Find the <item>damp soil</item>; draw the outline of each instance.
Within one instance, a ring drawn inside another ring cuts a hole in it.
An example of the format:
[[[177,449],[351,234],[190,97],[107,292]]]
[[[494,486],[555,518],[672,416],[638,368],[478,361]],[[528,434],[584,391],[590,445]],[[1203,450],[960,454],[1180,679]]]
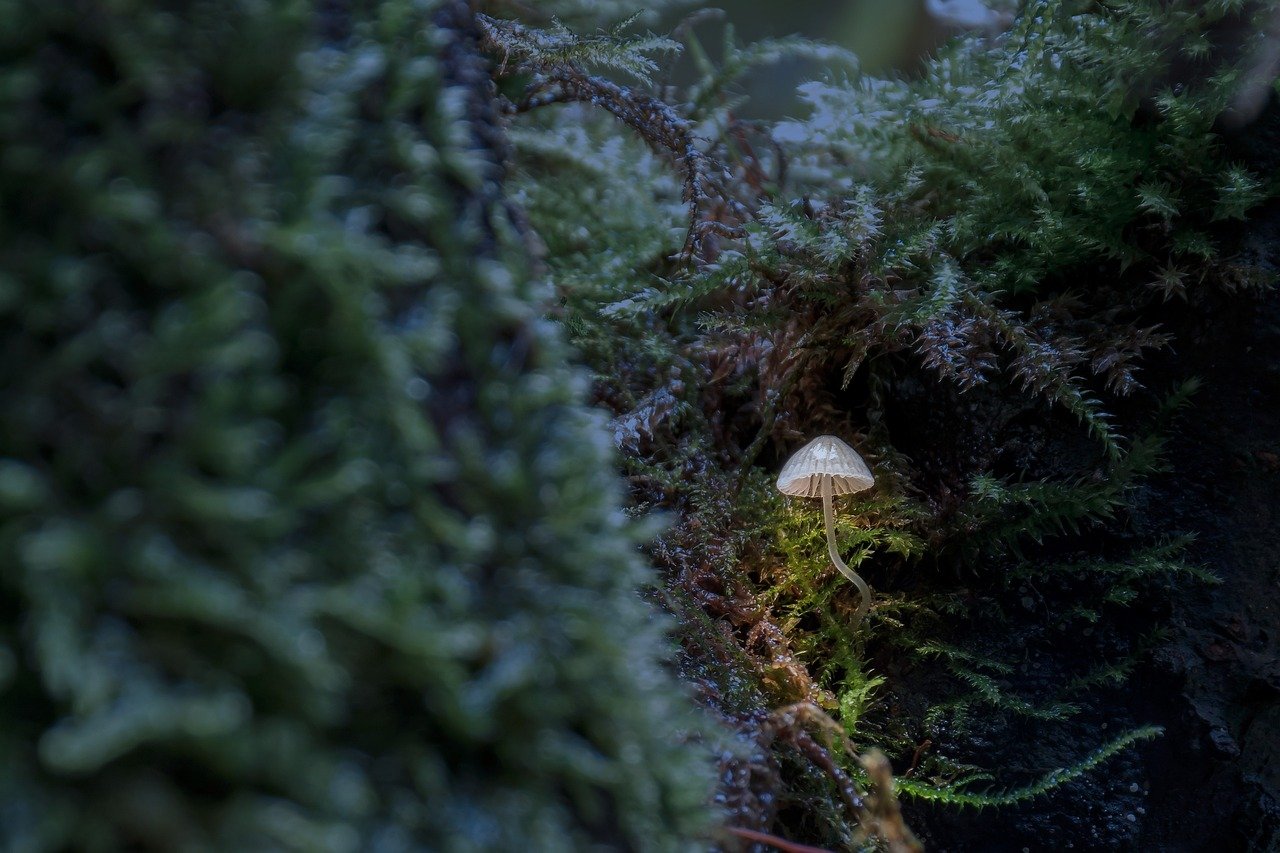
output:
[[[974,813],[906,804],[907,818],[933,851],[1129,850],[1140,851],[1280,851],[1280,289],[1259,295],[1219,294],[1189,306],[1169,306],[1163,325],[1177,336],[1173,351],[1152,358],[1144,379],[1152,389],[1169,388],[1192,376],[1203,384],[1169,435],[1167,471],[1148,482],[1127,525],[1132,539],[1188,533],[1196,537],[1186,556],[1221,579],[1218,585],[1180,584],[1173,595],[1142,600],[1118,619],[1134,624],[1162,622],[1168,630],[1122,689],[1104,694],[1068,726],[1026,725],[989,743],[994,765],[1042,772],[1066,765],[1111,734],[1146,723],[1164,727],[1163,736],[1125,751],[1080,779],[1048,795],[1014,807]],[[1274,105],[1266,118],[1233,142],[1235,155],[1262,174],[1274,174],[1280,152],[1280,119]],[[1280,251],[1280,204],[1273,204],[1228,238],[1240,252],[1274,266]],[[1099,638],[1081,639],[1081,656],[1095,654]],[[1115,624],[1098,628],[1101,639],[1133,626]],[[982,746],[980,734],[966,748]],[[1034,671],[1019,680],[1034,683]]]
[[[1173,637],[1158,650],[1137,687],[1148,717],[1166,727],[1166,736],[1145,751],[1151,784],[1149,814],[1139,841],[1147,850],[1280,850],[1280,294],[1273,293],[1256,302],[1234,300],[1216,305],[1194,328],[1183,331],[1180,351],[1169,367],[1202,377],[1205,384],[1175,437],[1169,457],[1175,472],[1156,484],[1150,511],[1161,513],[1168,527],[1197,533],[1191,556],[1222,579],[1221,584],[1178,599],[1172,619]],[[1273,215],[1261,228],[1271,245],[1280,245],[1280,215]]]
[[[1220,585],[1180,584],[1171,600],[1149,596],[1078,644],[1080,658],[1093,658],[1106,640],[1146,624],[1164,623],[1168,632],[1122,689],[1104,693],[1066,726],[1031,722],[969,737],[963,748],[971,755],[985,750],[991,764],[1033,776],[1069,764],[1110,735],[1147,723],[1165,728],[1162,737],[1135,746],[1060,790],[1020,805],[978,813],[906,804],[908,820],[934,851],[1132,850],[1137,851],[1280,851],[1280,293],[1259,299],[1219,298],[1181,319],[1178,350],[1147,378],[1155,386],[1195,375],[1204,383],[1170,435],[1168,472],[1151,480],[1128,523],[1127,537],[1137,540],[1168,534],[1195,533],[1186,557],[1221,578]],[[1017,674],[1020,691],[1061,677],[1061,672],[1035,662]],[[1070,654],[1055,663],[1070,669]]]

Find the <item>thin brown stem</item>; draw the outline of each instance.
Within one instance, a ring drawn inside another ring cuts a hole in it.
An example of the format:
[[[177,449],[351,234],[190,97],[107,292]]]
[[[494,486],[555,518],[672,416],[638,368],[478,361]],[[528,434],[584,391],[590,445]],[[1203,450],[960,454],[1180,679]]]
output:
[[[831,851],[821,848],[790,842],[786,840],[766,833],[748,829],[733,827],[726,827],[728,832],[746,840],[771,846],[786,853],[831,853]]]

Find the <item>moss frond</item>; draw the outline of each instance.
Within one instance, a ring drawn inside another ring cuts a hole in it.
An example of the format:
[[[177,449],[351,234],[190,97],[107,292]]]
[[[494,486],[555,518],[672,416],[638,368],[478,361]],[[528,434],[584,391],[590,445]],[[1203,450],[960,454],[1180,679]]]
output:
[[[897,779],[897,789],[904,797],[961,808],[982,808],[1008,806],[1041,796],[1088,773],[1119,753],[1137,744],[1160,736],[1164,732],[1160,727],[1146,726],[1126,732],[1098,747],[1070,766],[1051,771],[1032,784],[996,792],[974,792],[962,786],[932,786],[913,779]]]

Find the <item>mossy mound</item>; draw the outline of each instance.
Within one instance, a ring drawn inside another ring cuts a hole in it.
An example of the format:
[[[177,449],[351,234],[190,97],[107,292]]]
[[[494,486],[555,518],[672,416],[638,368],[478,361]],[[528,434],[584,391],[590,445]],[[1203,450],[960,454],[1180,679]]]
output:
[[[682,848],[702,824],[708,783],[699,752],[681,743],[695,718],[664,665],[663,627],[635,593],[649,576],[636,552],[600,422],[583,406],[584,380],[566,367],[557,329],[541,320],[516,227],[502,213],[500,137],[467,3],[236,3],[0,5],[0,427],[0,846],[7,850],[305,850]]]

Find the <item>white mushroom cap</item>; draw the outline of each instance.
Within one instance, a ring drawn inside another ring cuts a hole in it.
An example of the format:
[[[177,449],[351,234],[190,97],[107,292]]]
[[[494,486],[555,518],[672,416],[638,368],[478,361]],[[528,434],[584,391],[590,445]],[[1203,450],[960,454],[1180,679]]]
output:
[[[865,462],[854,449],[836,436],[822,435],[812,440],[792,456],[784,466],[777,480],[777,488],[786,495],[820,497],[823,479],[830,477],[833,495],[843,495],[865,490],[874,484],[874,477]]]

